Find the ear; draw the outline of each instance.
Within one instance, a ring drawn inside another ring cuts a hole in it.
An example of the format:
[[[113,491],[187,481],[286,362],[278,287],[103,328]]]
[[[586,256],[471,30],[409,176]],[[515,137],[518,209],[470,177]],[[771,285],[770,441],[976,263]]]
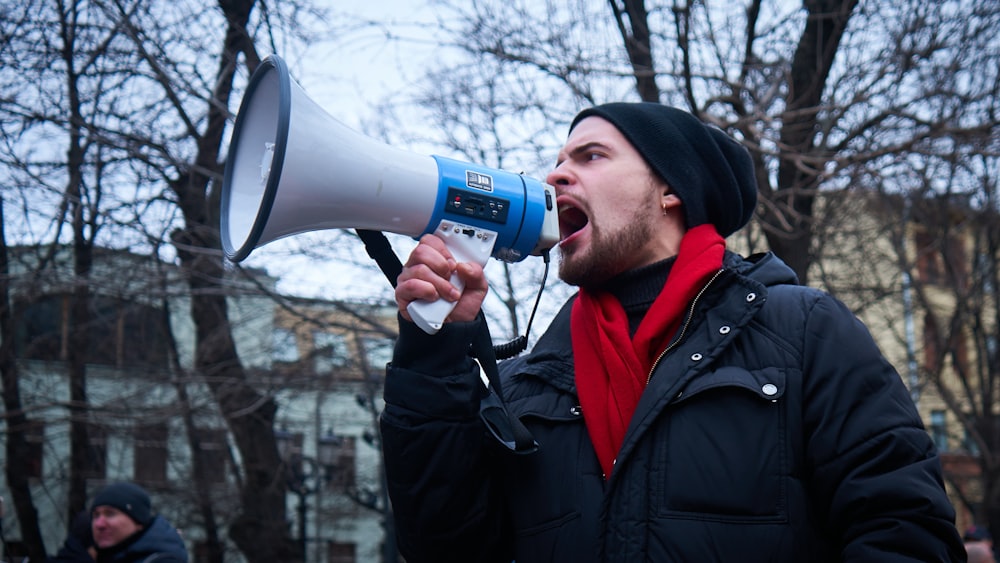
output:
[[[660,199],[661,199],[660,205],[665,214],[670,209],[678,207],[682,205],[680,198],[673,192],[668,190],[665,190]]]

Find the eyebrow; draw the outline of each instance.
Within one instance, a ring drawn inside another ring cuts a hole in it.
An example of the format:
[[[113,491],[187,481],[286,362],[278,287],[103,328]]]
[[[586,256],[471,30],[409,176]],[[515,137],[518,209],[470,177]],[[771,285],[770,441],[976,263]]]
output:
[[[574,157],[587,152],[596,147],[601,149],[610,150],[610,148],[607,144],[597,141],[589,141],[575,147],[567,154],[566,158],[562,158],[562,150],[557,158],[556,166],[558,166],[567,158]]]

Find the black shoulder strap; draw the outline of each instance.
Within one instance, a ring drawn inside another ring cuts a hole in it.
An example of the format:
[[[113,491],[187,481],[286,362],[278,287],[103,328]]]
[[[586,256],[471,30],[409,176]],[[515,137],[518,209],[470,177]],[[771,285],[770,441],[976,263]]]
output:
[[[397,280],[402,270],[402,265],[398,258],[393,251],[385,235],[380,231],[357,229],[356,232],[363,242],[367,253],[378,265],[394,289],[397,284]]]
[[[480,417],[492,435],[505,447],[516,453],[525,454],[534,452],[539,447],[530,433],[519,420],[508,412],[503,402],[496,356],[488,326],[484,315],[480,312],[478,321],[480,328],[472,345],[471,352],[485,374],[488,382],[487,394],[480,402]],[[364,243],[368,254],[378,265],[393,287],[397,286],[397,279],[402,270],[402,265],[382,232],[358,229],[355,231]]]
[[[480,311],[478,320],[480,328],[472,345],[471,352],[478,362],[488,381],[487,394],[480,402],[480,417],[494,438],[512,452],[520,454],[529,454],[538,450],[538,444],[520,420],[509,412],[504,403],[496,357],[489,330],[484,314]]]

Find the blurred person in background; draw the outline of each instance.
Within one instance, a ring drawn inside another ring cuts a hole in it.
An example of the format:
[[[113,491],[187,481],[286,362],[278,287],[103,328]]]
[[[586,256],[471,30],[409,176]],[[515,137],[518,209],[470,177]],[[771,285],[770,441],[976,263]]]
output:
[[[91,502],[90,522],[97,563],[131,563],[144,562],[171,563],[188,563],[187,550],[179,533],[168,521],[153,511],[149,494],[141,487],[133,483],[123,482],[109,485],[99,491]]]

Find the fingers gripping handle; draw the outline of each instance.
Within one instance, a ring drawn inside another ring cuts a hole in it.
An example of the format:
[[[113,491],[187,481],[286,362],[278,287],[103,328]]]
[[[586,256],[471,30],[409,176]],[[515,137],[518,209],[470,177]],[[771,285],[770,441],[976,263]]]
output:
[[[484,267],[490,257],[497,238],[497,233],[448,221],[442,221],[435,232],[443,241],[457,262],[474,262]],[[407,307],[407,311],[415,324],[429,334],[434,334],[443,326],[444,321],[457,304],[440,298],[434,301],[413,301]],[[464,282],[453,272],[450,281],[461,293],[464,289]]]

